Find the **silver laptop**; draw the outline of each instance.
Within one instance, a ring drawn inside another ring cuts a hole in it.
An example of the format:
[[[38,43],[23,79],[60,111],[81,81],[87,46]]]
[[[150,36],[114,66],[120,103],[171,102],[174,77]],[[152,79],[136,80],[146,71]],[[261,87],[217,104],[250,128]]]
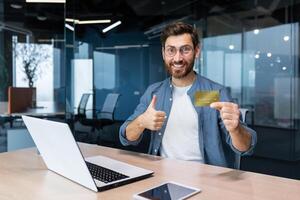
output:
[[[105,190],[148,177],[152,175],[153,171],[144,169],[122,162],[102,156],[96,156],[84,158],[83,157],[79,148],[68,125],[63,123],[45,120],[26,116],[21,116],[38,149],[48,169],[57,173],[96,192]]]

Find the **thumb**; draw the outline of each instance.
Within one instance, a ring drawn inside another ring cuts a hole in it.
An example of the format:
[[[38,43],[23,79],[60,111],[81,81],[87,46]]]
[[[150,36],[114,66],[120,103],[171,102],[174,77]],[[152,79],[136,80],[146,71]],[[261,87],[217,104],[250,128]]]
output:
[[[155,94],[152,98],[150,105],[149,104],[148,108],[152,108],[155,109],[155,107],[157,99],[156,95]]]
[[[218,110],[221,110],[223,106],[221,102],[214,102],[210,104],[210,107]]]

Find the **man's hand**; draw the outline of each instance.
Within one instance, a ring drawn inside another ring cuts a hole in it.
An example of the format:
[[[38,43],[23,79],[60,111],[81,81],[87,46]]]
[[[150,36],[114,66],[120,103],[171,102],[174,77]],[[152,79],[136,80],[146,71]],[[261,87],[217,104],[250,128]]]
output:
[[[161,129],[165,120],[166,114],[165,112],[161,111],[157,111],[155,108],[157,97],[154,95],[146,111],[140,116],[140,121],[139,119],[140,124],[139,125],[144,128],[154,131]]]
[[[251,140],[251,136],[249,132],[242,126],[240,125],[239,121],[240,114],[239,110],[238,105],[230,102],[215,102],[211,104],[210,103],[210,107],[214,108],[220,111],[220,114],[224,124],[231,137],[233,146],[240,151],[246,151],[250,148]]]
[[[139,116],[134,120],[127,125],[126,130],[126,138],[130,141],[136,141],[141,135],[145,129],[148,129],[154,131],[161,129],[165,120],[166,113],[162,111],[157,111],[155,108],[157,97],[154,95],[152,99],[150,104],[145,112]]]
[[[232,133],[238,131],[239,126],[239,122],[240,112],[237,104],[229,102],[215,102],[211,104],[210,103],[210,107],[214,108],[220,111],[220,115],[222,119],[227,130],[228,131]]]

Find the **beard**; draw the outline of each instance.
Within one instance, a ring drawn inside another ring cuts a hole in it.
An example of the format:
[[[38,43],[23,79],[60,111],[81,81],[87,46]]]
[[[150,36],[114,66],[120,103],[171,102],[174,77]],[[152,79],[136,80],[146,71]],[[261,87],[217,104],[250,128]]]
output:
[[[181,79],[186,77],[193,69],[195,57],[194,55],[193,58],[192,57],[191,62],[185,61],[187,60],[175,61],[171,61],[168,63],[167,64],[164,60],[164,64],[167,71],[171,76],[177,79]],[[173,66],[176,65],[183,65],[183,67],[177,68]]]

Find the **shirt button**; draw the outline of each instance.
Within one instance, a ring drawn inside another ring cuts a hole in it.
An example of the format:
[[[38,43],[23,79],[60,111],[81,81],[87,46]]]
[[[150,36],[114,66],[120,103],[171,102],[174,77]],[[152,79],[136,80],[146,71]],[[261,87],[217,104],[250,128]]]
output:
[[[171,101],[172,101],[172,98],[168,99]]]
[[[160,137],[162,135],[160,131],[158,134]]]
[[[172,88],[172,84],[170,84],[170,88]]]
[[[156,154],[157,150],[157,149],[155,149],[154,151]]]

